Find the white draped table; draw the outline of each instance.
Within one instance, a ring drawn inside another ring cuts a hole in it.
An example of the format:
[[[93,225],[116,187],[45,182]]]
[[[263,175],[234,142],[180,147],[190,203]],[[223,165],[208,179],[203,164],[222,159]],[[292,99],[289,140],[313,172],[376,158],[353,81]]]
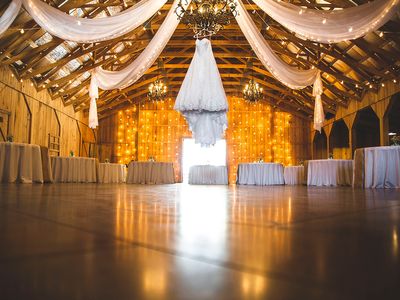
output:
[[[126,181],[126,167],[124,164],[104,163],[99,163],[98,166],[98,182],[101,183],[122,183]]]
[[[324,159],[322,160],[311,160],[306,162],[307,181],[307,185],[312,186],[333,186],[342,185],[351,186],[352,184],[353,160],[328,159]]]
[[[386,146],[384,147],[380,147],[360,148],[355,151],[354,161],[355,161],[353,184],[354,187],[377,188],[400,188],[400,146]]]
[[[53,178],[55,182],[67,182],[86,183],[90,183],[97,182],[96,169],[97,161],[95,158],[77,157],[51,157],[52,169]]]
[[[128,166],[128,172],[127,176],[126,183],[137,184],[170,184],[175,183],[174,174],[173,163],[165,162],[142,162],[132,161]]]
[[[237,183],[241,185],[284,185],[284,169],[282,164],[274,163],[243,163],[238,165],[238,176]]]
[[[286,166],[284,169],[284,176],[285,184],[288,185],[298,185],[305,184],[304,167],[305,166]]]
[[[228,177],[227,166],[199,165],[190,167],[189,172],[189,184],[210,185],[228,185]]]
[[[6,182],[11,183],[15,182],[22,183],[30,183],[34,182],[43,183],[43,174],[41,152],[40,146],[36,145],[10,142],[0,142],[0,182]]]

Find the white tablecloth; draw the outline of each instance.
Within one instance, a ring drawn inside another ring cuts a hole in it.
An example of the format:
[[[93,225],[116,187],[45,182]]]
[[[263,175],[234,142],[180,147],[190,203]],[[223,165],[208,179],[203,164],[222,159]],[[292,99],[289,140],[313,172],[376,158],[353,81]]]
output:
[[[327,186],[348,185],[352,185],[353,160],[326,159],[324,160],[311,160],[306,162],[307,176],[307,185],[314,186]]]
[[[128,166],[128,172],[126,182],[136,184],[170,184],[175,183],[174,174],[173,163],[163,162],[132,162]]]
[[[53,178],[55,182],[69,182],[88,183],[97,182],[96,169],[97,162],[95,158],[77,157],[51,157],[52,168]]]
[[[377,188],[400,188],[400,146],[388,146],[384,147],[380,147],[360,148],[355,151],[355,163],[353,185],[354,187]]]
[[[123,164],[103,163],[99,163],[98,168],[98,182],[101,183],[122,183],[126,181],[126,166]]]
[[[285,184],[288,185],[296,185],[305,184],[304,167],[305,166],[288,166],[284,168],[284,176]]]
[[[244,164],[238,164],[238,176],[237,183],[243,185],[280,185],[284,184],[284,169],[282,164],[274,163],[248,163]]]
[[[43,183],[43,175],[41,153],[40,146],[29,144],[4,142],[0,142],[0,182],[10,182],[29,183],[36,182]]]
[[[212,185],[210,184],[217,185],[228,185],[228,177],[227,166],[199,165],[190,167],[189,172],[189,184]]]

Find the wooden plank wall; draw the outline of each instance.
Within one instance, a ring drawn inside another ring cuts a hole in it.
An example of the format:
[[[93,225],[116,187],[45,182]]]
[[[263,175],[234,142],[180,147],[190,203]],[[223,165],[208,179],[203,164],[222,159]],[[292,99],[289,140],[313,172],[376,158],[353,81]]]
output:
[[[358,112],[369,107],[374,111],[379,120],[380,134],[380,145],[384,146],[389,144],[387,122],[388,124],[387,115],[387,111],[392,98],[395,94],[400,93],[400,81],[395,82],[391,81],[384,83],[384,87],[380,88],[377,93],[369,92],[365,94],[361,101],[356,101],[354,100],[350,102],[348,107],[339,107],[334,118],[326,121],[323,128],[327,136],[327,148],[323,150],[325,153],[324,158],[328,158],[329,146],[329,140],[332,127],[334,122],[340,120],[344,121],[349,131],[349,148],[338,150],[333,149],[333,157],[339,159],[350,159],[356,150],[352,145],[352,129]],[[313,158],[319,157],[320,151],[318,150],[318,155],[315,151],[316,145],[313,145]],[[311,124],[311,141],[313,144],[314,136],[316,133]]]
[[[71,106],[65,107],[60,99],[51,99],[50,95],[45,91],[37,92],[30,81],[21,82],[17,80],[10,70],[6,67],[0,65],[0,111],[9,113],[9,123],[7,135],[12,135],[15,142],[30,143],[48,147],[48,135],[50,134],[62,137],[60,140],[61,145],[60,156],[68,156],[71,150],[77,156],[80,154],[85,157],[81,150],[81,138],[90,141],[95,142],[95,137],[94,133],[87,125],[87,117],[85,118],[82,113],[76,113]],[[3,122],[8,121],[3,117]],[[0,140],[4,139],[0,134]]]

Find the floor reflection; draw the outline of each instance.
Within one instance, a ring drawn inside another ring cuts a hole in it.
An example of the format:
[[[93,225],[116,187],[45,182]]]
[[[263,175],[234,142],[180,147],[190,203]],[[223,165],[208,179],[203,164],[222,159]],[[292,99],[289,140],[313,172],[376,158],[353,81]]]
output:
[[[376,296],[378,291],[386,294],[372,299],[399,299],[391,295],[399,295],[399,267],[400,191],[386,190],[361,190],[349,188],[268,187],[167,185],[163,186],[128,185],[55,184],[51,185],[0,185],[0,289],[23,286],[24,297],[8,297],[12,299],[27,299],[30,294],[43,290],[55,300],[60,289],[66,293],[66,299],[75,299],[77,295],[84,299],[142,299],[144,294],[149,299],[331,299],[367,299],[369,295]]]
[[[222,189],[210,187],[206,189],[199,187],[183,186],[179,196],[178,211],[179,216],[178,245],[178,249],[183,249],[198,252],[206,256],[211,254],[215,258],[222,259],[227,257],[227,235],[228,201],[226,192]]]

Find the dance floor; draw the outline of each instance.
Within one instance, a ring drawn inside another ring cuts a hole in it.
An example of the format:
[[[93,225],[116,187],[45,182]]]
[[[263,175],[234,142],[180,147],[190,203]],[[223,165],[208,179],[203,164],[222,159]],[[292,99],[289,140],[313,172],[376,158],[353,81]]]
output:
[[[0,299],[271,299],[400,299],[400,190],[365,190],[348,188],[308,188],[304,186],[192,186],[181,184],[163,186],[88,184],[1,184],[0,192]]]

